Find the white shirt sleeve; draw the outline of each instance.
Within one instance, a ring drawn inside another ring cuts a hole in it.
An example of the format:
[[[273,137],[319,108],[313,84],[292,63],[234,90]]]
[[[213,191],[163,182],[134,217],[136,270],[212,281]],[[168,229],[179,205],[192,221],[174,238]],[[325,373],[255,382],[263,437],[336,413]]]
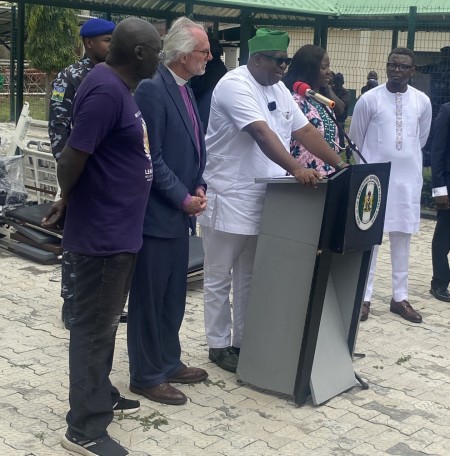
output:
[[[298,105],[294,100],[292,96],[291,97],[291,102],[292,106],[293,118],[292,130],[293,132],[298,130],[306,126],[309,122],[305,115],[303,113]]]
[[[432,116],[432,108],[430,100],[425,94],[424,96],[424,108],[422,113],[419,119],[419,135],[420,145],[422,149],[427,141],[430,131]]]
[[[367,130],[370,120],[371,114],[368,102],[368,97],[364,96],[359,99],[356,103],[351,120],[350,128],[349,132],[349,136],[354,142],[358,148],[359,151],[362,152],[362,150]]]
[[[257,98],[253,92],[251,86],[244,81],[236,79],[229,79],[222,82],[215,92],[215,98],[218,106],[231,122],[235,124],[239,130],[243,130],[247,126],[252,123],[258,121],[266,121],[261,112],[261,108],[258,103]]]
[[[434,188],[432,190],[432,196],[435,197],[440,196],[444,196],[448,195],[447,187],[446,186],[442,186],[444,187]]]

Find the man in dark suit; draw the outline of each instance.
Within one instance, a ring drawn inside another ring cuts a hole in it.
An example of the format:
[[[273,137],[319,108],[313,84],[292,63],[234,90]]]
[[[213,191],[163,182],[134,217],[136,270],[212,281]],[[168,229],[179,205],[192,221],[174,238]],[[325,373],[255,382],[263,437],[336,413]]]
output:
[[[429,95],[432,107],[432,129],[426,144],[423,149],[423,160],[424,166],[430,166],[431,155],[431,151],[433,140],[434,130],[435,132],[434,124],[441,106],[446,103],[450,102],[450,46],[445,46],[440,49],[441,53],[439,62],[421,66],[418,66],[417,71],[423,74],[429,75],[430,86]]]
[[[367,82],[365,86],[361,87],[361,95],[362,95],[373,88],[378,86],[378,77],[377,72],[372,70],[371,72],[370,70],[367,76]]]
[[[450,207],[449,203],[450,179],[450,103],[445,103],[441,107],[435,121],[434,126],[431,154],[432,179],[433,195],[434,196],[437,210],[437,221],[432,242],[432,253],[433,275],[430,292],[436,299],[450,303],[450,294],[448,290],[448,286],[450,282],[450,271],[448,259],[448,254],[450,250]]]
[[[202,124],[190,89],[186,84],[191,77],[204,73],[206,64],[211,58],[210,48],[207,35],[201,26],[183,16],[175,21],[165,39],[161,58],[162,62],[154,79],[143,81],[136,90],[135,97],[148,127],[154,173],[152,190],[148,201],[143,231],[144,243],[138,257],[136,269],[130,292],[128,334],[128,347],[130,363],[130,390],[156,402],[174,405],[184,404],[188,398],[180,391],[169,383],[193,383],[205,380],[208,374],[204,369],[188,367],[180,360],[181,354],[179,331],[184,315],[187,281],[189,238],[189,217],[200,215],[206,208],[206,186],[202,178],[206,158]]]
[[[228,71],[221,57],[223,53],[223,49],[218,39],[211,37],[209,37],[210,46],[212,58],[207,64],[205,71],[203,75],[193,77],[190,83],[194,94],[204,129],[204,133],[206,134],[209,118],[212,94],[215,87],[218,82]]]

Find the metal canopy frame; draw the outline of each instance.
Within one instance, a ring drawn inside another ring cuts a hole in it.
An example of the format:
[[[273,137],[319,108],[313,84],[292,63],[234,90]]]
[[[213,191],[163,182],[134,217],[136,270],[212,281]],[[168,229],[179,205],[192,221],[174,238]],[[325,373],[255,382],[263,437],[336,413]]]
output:
[[[329,27],[342,28],[392,30],[394,34],[403,31],[408,31],[408,46],[414,48],[414,37],[416,30],[427,29],[432,25],[434,30],[450,31],[450,2],[444,1],[445,6],[432,13],[424,5],[419,9],[414,6],[408,8],[404,2],[404,12],[396,11],[370,11],[362,1],[361,8],[356,8],[358,1],[352,0],[351,5],[354,9],[350,10],[345,0],[327,0],[320,2],[321,7],[316,0],[292,0],[288,2],[279,0],[190,0],[16,0],[16,6],[12,6],[12,11],[16,10],[16,14],[11,15],[11,31],[10,36],[11,44],[7,43],[17,60],[17,81],[14,101],[11,92],[11,105],[15,107],[16,121],[23,105],[24,71],[25,11],[26,3],[94,11],[110,16],[112,14],[135,15],[171,21],[177,17],[186,15],[198,21],[213,22],[215,32],[220,22],[240,25],[241,56],[241,64],[246,62],[248,55],[247,41],[251,36],[253,25],[266,25],[296,27],[310,27],[314,29],[314,44],[326,47]],[[422,0],[416,0],[415,4],[422,4]],[[13,22],[18,32],[14,34]]]

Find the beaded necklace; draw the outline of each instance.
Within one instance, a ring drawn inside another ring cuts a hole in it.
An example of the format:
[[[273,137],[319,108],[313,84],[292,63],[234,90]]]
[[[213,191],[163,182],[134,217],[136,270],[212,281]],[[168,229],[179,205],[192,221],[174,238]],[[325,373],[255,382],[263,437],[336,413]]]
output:
[[[320,119],[323,124],[324,128],[324,138],[333,150],[336,150],[335,139],[335,133],[336,129],[335,125],[328,115],[324,106],[320,103],[313,99],[309,97],[305,99],[319,112]],[[333,117],[335,112],[332,112]]]

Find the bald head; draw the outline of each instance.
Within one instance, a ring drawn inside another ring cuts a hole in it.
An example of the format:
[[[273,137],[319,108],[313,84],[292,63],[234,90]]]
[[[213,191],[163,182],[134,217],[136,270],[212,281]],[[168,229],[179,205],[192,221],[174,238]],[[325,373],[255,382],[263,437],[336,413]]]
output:
[[[161,40],[159,34],[153,25],[146,21],[139,18],[131,17],[121,21],[116,27],[113,34],[108,55],[105,62],[119,74],[129,87],[135,87],[140,80],[152,77],[156,71],[159,61],[159,53],[161,49]]]
[[[148,22],[142,19],[134,17],[130,17],[125,19],[118,23],[113,33],[108,56],[106,62],[112,66],[116,63],[133,62],[135,57],[134,55],[136,46],[146,44],[159,51],[161,46],[161,42],[159,34],[155,27]]]

